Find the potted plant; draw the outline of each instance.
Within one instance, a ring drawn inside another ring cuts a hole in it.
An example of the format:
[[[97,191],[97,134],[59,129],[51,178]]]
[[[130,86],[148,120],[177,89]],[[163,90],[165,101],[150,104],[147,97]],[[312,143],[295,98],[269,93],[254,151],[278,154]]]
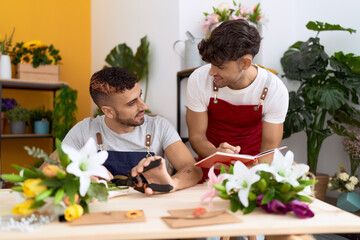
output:
[[[211,33],[221,22],[229,20],[246,19],[250,23],[254,25],[258,26],[262,24],[261,20],[263,16],[260,7],[260,3],[256,4],[250,12],[247,7],[245,7],[240,3],[237,4],[234,0],[233,2],[233,6],[226,2],[221,3],[216,7],[212,7],[213,11],[212,13],[203,12],[205,18],[202,25],[202,30],[205,34],[207,39]]]
[[[106,57],[105,61],[112,67],[117,67],[126,68],[137,76],[137,80],[138,82],[145,77],[145,86],[144,101],[146,102],[147,95],[148,81],[148,63],[149,47],[149,43],[147,40],[147,35],[140,39],[140,45],[137,49],[136,53],[134,56],[132,49],[124,43],[120,44],[112,49]],[[108,67],[106,64],[104,68]]]
[[[346,128],[346,124],[350,124],[360,126],[360,113],[354,106],[358,105],[360,92],[359,84],[360,76],[360,57],[356,56],[352,53],[346,54],[342,52],[337,52],[330,56],[324,51],[324,46],[320,45],[320,40],[318,34],[323,31],[346,31],[352,34],[355,30],[348,28],[344,28],[339,25],[334,25],[326,23],[309,21],[306,26],[310,30],[317,31],[315,38],[311,37],[305,42],[299,41],[294,44],[286,51],[281,59],[281,64],[287,79],[299,81],[300,85],[297,91],[291,91],[289,94],[289,107],[286,119],[284,125],[284,139],[297,132],[305,130],[307,138],[307,163],[310,167],[310,171],[317,175],[317,166],[319,153],[324,140],[334,133],[345,136],[352,136]],[[326,188],[323,194],[325,198]]]
[[[49,132],[49,127],[50,123],[52,120],[52,111],[50,110],[45,110],[45,106],[42,106],[38,108],[32,109],[29,111],[30,117],[30,124],[33,128],[34,133],[37,134],[48,134]]]
[[[76,101],[77,99],[77,91],[72,89],[68,86],[63,85],[59,91],[58,95],[54,99],[53,122],[53,136],[61,141],[63,140],[67,133],[73,126],[76,122],[75,112],[77,111]]]
[[[60,62],[61,58],[59,54],[59,50],[55,49],[53,45],[47,45],[40,41],[36,40],[23,43],[24,42],[17,43],[13,49],[13,56],[12,63],[17,66],[17,77],[21,79],[31,79],[40,80],[55,81],[59,81],[59,76],[60,71],[58,63]]]
[[[7,110],[6,116],[7,118],[10,122],[11,134],[24,134],[25,132],[26,123],[29,119],[29,111],[25,108],[23,108],[18,105],[12,109],[8,111]]]
[[[2,78],[11,79],[12,77],[11,65],[10,56],[10,52],[11,54],[10,48],[12,44],[12,40],[15,30],[15,28],[14,28],[12,33],[8,39],[6,34],[4,39],[2,39],[0,35],[0,78]]]
[[[355,192],[355,189],[360,187],[360,185],[358,177],[352,174],[348,174],[343,165],[340,165],[340,173],[338,170],[330,179],[329,186],[329,190],[332,191],[336,190],[341,193],[338,197],[337,202],[337,206],[347,211],[354,212],[360,210],[360,197],[359,193]]]
[[[3,133],[6,125],[6,113],[7,111],[12,109],[13,108],[17,105],[18,105],[15,99],[11,98],[2,98],[1,101],[1,133]]]

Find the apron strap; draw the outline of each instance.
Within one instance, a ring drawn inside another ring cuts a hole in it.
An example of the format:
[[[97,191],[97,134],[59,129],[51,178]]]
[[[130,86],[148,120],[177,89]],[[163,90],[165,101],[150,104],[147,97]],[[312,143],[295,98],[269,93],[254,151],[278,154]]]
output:
[[[213,82],[213,88],[214,98],[213,103],[216,104],[218,103],[217,97],[218,91],[218,87],[216,87],[214,81]]]
[[[269,87],[272,79],[272,77],[269,71],[267,70],[266,69],[267,73],[267,79],[264,86],[262,93],[260,97],[258,105],[254,107],[254,110],[257,111],[260,107],[260,106],[264,101],[268,92]]]

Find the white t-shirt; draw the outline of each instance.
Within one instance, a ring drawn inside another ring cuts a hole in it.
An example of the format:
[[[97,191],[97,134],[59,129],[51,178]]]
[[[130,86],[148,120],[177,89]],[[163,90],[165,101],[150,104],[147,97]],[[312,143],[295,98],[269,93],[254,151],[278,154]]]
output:
[[[62,142],[77,149],[82,148],[91,136],[96,142],[96,133],[100,132],[102,137],[103,145],[103,150],[123,151],[146,152],[145,143],[145,138],[147,134],[151,134],[151,141],[150,152],[152,152],[159,156],[164,156],[164,151],[167,147],[176,142],[181,140],[177,132],[171,123],[163,117],[158,116],[154,117],[144,116],[144,122],[141,126],[136,126],[132,132],[120,134],[113,131],[105,124],[104,115],[93,118],[86,118],[75,125],[68,133]]]
[[[211,65],[207,63],[207,65],[200,67],[191,74],[188,80],[187,86],[186,99],[187,107],[194,112],[202,112],[207,111],[209,103],[211,97],[214,97],[213,88],[213,77],[209,75]],[[263,104],[263,109],[262,113],[263,117],[263,121],[276,124],[283,123],[287,114],[289,98],[288,90],[282,81],[275,75],[269,72],[271,75],[271,79],[267,94]],[[246,88],[238,90],[234,90],[227,87],[219,88],[217,98],[225,101],[234,105],[258,105],[268,75],[268,71],[262,68],[256,66],[258,70],[258,73],[254,81]]]

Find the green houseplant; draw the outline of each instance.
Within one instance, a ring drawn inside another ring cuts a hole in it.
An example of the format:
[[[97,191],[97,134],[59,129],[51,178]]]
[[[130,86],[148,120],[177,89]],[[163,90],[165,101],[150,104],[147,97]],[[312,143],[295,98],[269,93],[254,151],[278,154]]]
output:
[[[58,95],[54,99],[53,122],[53,136],[61,141],[62,141],[69,130],[73,127],[76,122],[75,113],[77,110],[76,99],[77,101],[77,91],[72,89],[68,86],[63,85],[59,91]]]
[[[45,106],[43,105],[40,107],[32,109],[29,111],[30,115],[30,124],[33,128],[34,132],[37,134],[45,134],[49,133],[49,125],[52,121],[52,114],[53,114],[51,110],[45,110]]]
[[[132,49],[124,43],[120,44],[113,48],[110,52],[106,57],[105,61],[112,67],[117,67],[126,68],[137,76],[137,80],[138,82],[144,78],[145,78],[145,87],[144,100],[145,102],[147,97],[148,81],[148,63],[149,47],[149,43],[147,40],[147,35],[140,39],[140,45],[137,50],[134,56]],[[104,68],[108,67],[106,64]]]
[[[310,167],[311,172],[316,173],[319,153],[324,140],[334,133],[343,136],[353,136],[347,129],[345,125],[349,124],[360,126],[360,115],[358,110],[354,106],[359,105],[360,87],[360,57],[350,53],[337,52],[330,56],[325,52],[324,47],[320,44],[320,40],[318,34],[323,31],[346,31],[352,34],[355,30],[348,28],[344,28],[339,25],[334,25],[326,23],[309,21],[306,26],[308,30],[312,30],[317,32],[317,36],[309,38],[306,42],[299,41],[294,44],[286,51],[281,59],[281,62],[286,78],[300,82],[299,90],[290,92],[289,107],[284,126],[284,139],[297,132],[305,130],[307,138],[307,162]]]
[[[23,108],[18,105],[12,109],[7,111],[6,116],[7,118],[10,122],[11,133],[14,134],[23,134],[25,133],[25,129],[26,123],[29,119],[29,111],[25,108]]]

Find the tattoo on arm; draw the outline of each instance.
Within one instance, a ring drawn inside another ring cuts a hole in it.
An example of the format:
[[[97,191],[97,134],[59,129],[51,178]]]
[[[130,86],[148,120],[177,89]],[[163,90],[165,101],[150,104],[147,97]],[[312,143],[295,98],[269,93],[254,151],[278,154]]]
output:
[[[190,169],[186,169],[182,172],[189,174],[192,172]]]

